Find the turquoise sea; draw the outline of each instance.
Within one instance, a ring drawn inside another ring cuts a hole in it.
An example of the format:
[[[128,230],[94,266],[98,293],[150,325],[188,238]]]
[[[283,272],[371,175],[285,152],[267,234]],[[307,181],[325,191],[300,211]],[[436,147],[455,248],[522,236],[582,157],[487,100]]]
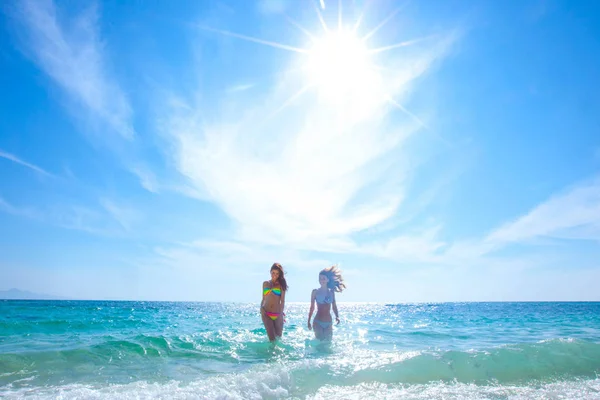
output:
[[[464,303],[394,304],[339,303],[342,324],[334,329],[334,342],[330,346],[317,343],[305,326],[309,304],[305,303],[288,304],[284,338],[274,345],[267,341],[258,310],[258,304],[94,301],[0,301],[0,398],[25,398],[94,399],[280,399],[600,399],[600,303]]]

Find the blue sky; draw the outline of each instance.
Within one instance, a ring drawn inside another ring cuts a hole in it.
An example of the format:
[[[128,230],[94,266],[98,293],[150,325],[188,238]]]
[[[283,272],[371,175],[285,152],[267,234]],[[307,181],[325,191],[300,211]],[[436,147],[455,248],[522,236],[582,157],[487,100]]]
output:
[[[600,94],[600,4],[594,1],[529,0],[525,1],[300,1],[282,0],[125,3],[113,1],[90,3],[22,0],[5,3],[1,8],[0,39],[0,290],[13,288],[76,298],[111,299],[259,301],[259,288],[274,261],[282,262],[289,276],[289,301],[307,301],[320,269],[337,262],[344,271],[348,286],[340,301],[599,300],[600,250]]]

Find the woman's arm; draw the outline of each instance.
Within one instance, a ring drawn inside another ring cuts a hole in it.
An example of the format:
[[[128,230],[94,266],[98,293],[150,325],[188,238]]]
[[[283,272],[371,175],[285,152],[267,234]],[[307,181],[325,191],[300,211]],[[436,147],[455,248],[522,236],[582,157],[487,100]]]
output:
[[[336,325],[340,323],[339,315],[335,298],[335,291],[332,290],[332,297],[333,303],[332,301],[332,306],[336,319]]]
[[[264,290],[265,288],[269,287],[268,282],[269,281],[264,281],[262,286],[261,297],[261,301],[260,305],[261,313],[262,315],[263,310],[265,297]]]
[[[316,289],[314,289],[311,294],[311,304],[308,317],[308,329],[311,330],[312,330],[311,322],[311,318],[314,311],[315,305]]]

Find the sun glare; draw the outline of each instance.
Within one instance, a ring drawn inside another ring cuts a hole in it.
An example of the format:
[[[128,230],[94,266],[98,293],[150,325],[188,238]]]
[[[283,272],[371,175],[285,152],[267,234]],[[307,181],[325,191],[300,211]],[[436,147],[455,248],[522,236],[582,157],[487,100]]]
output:
[[[315,40],[313,47],[309,49],[305,69],[310,85],[316,88],[319,93],[329,100],[350,100],[360,98],[364,100],[372,97],[373,92],[379,87],[381,78],[377,70],[372,64],[367,46],[351,32],[341,30],[327,33],[324,37]]]
[[[373,57],[377,54],[412,45],[423,39],[421,38],[392,44],[377,48],[368,47],[366,42],[399,13],[403,6],[397,8],[375,27],[361,37],[357,37],[356,33],[364,17],[364,9],[350,30],[345,29],[342,17],[342,0],[338,0],[338,19],[337,30],[327,26],[321,11],[325,9],[325,0],[320,0],[320,8],[315,6],[316,13],[324,32],[324,36],[318,37],[287,15],[287,20],[305,34],[311,41],[309,48],[300,48],[281,43],[214,28],[201,27],[205,30],[263,45],[300,54],[301,69],[307,81],[299,85],[299,90],[291,94],[269,117],[276,114],[310,91],[317,93],[322,105],[332,106],[336,109],[343,110],[345,115],[350,116],[353,122],[369,115],[383,104],[392,105],[413,118],[419,120],[403,106],[392,98],[389,85],[382,75],[383,68],[374,64]]]

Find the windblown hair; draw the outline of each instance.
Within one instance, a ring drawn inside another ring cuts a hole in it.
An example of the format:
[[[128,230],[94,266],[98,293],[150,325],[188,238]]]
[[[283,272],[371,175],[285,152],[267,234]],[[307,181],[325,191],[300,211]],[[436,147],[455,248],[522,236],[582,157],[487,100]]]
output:
[[[318,275],[325,275],[329,279],[328,283],[328,287],[336,292],[342,292],[346,287],[344,280],[342,276],[341,271],[336,265],[323,269]]]
[[[283,291],[287,291],[288,290],[288,286],[284,275],[284,271],[282,265],[278,263],[274,263],[271,268],[270,271],[277,270],[279,271],[279,276],[278,281]]]

